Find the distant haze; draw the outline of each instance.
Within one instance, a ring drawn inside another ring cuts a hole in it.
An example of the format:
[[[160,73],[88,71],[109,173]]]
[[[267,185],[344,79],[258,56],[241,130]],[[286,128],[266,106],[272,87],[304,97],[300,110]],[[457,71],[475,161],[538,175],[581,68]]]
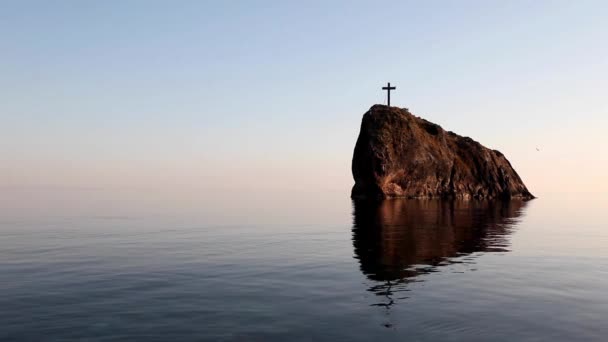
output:
[[[381,87],[389,81],[398,88],[391,95],[392,105],[409,108],[413,113],[505,153],[532,193],[541,197],[557,193],[604,193],[608,191],[608,100],[605,93],[608,88],[608,1],[454,1],[314,2],[252,1],[244,2],[168,1],[5,1],[0,4],[0,159],[0,192],[67,189],[138,189],[182,194],[190,192],[250,195],[262,192],[321,194],[327,192],[348,194],[353,183],[350,162],[362,115],[372,105],[386,100]]]

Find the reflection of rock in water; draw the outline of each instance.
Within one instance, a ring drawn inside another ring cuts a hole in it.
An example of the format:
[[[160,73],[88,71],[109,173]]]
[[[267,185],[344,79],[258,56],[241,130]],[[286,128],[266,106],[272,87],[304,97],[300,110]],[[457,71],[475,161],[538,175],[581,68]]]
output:
[[[361,271],[371,280],[384,282],[369,289],[379,295],[386,296],[387,301],[378,305],[391,306],[394,302],[392,295],[396,290],[395,285],[414,280],[417,275],[435,271],[438,266],[449,264],[451,258],[482,251],[508,251],[508,235],[525,205],[524,201],[513,200],[508,202],[476,201],[411,200],[403,199],[391,199],[382,201],[353,201],[354,209],[353,241],[355,256],[360,262]]]

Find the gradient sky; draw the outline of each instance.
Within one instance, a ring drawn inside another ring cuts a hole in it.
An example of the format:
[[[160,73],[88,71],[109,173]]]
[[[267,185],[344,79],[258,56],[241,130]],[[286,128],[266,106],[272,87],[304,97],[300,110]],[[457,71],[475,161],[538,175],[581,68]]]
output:
[[[292,191],[344,191],[347,197],[352,181],[350,162],[362,115],[374,103],[383,103],[385,95],[380,88],[388,81],[397,86],[391,103],[504,153],[536,196],[557,192],[608,192],[608,115],[608,1],[144,1],[136,1],[1,1],[0,11],[0,188],[172,188],[254,193],[263,190]]]

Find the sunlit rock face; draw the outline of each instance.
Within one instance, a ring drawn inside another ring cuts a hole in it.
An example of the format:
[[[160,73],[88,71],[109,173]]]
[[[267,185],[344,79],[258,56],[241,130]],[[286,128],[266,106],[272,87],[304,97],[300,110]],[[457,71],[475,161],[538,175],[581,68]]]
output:
[[[446,131],[440,126],[413,115],[406,109],[375,104],[363,117],[360,133],[355,147],[352,162],[352,171],[355,182],[351,195],[354,198],[387,198],[394,197],[417,198],[516,198],[529,199],[533,197],[509,162],[501,152],[487,148],[470,138],[460,136],[452,132]]]
[[[475,201],[390,199],[381,201],[359,200],[353,201],[353,242],[355,258],[359,259],[361,270],[369,279],[379,281],[389,281],[413,278],[422,273],[435,271],[439,267],[450,264],[453,258],[477,252],[506,252],[509,248],[509,236],[526,204],[524,200],[498,201],[485,200]]]

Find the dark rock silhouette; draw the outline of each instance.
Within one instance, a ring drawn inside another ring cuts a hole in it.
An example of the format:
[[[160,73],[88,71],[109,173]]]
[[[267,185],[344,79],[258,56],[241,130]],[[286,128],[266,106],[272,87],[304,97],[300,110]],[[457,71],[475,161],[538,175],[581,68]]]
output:
[[[352,163],[352,171],[355,183],[351,193],[352,198],[387,198],[394,197],[417,198],[516,198],[529,199],[534,198],[504,155],[498,151],[489,149],[470,138],[460,136],[452,132],[444,131],[440,126],[413,115],[406,109],[374,104],[363,117],[360,133],[355,147]]]

